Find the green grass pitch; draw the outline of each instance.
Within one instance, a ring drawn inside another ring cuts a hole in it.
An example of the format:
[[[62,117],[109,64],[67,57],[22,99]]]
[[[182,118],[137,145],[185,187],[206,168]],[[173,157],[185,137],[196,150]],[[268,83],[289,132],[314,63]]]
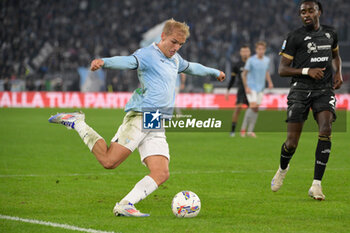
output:
[[[138,204],[137,208],[152,215],[146,218],[115,217],[112,212],[115,202],[119,200],[147,173],[147,169],[140,163],[138,152],[134,152],[121,166],[114,170],[106,170],[102,168],[81,140],[77,133],[62,126],[48,123],[47,119],[52,114],[66,109],[7,109],[1,108],[0,116],[0,215],[14,216],[22,218],[53,222],[104,231],[125,232],[350,232],[350,128],[348,123],[346,132],[337,132],[333,134],[333,145],[331,155],[323,182],[323,190],[326,196],[326,202],[315,201],[306,195],[311,184],[313,175],[314,153],[317,140],[317,132],[303,132],[296,154],[291,162],[291,168],[280,191],[274,194],[270,189],[270,182],[278,166],[281,143],[285,140],[285,132],[258,133],[258,138],[230,138],[227,133],[187,133],[172,132],[167,134],[171,155],[170,169],[171,175],[169,180],[149,197]],[[85,109],[86,121],[108,141],[112,138],[122,120],[124,114],[122,110],[95,109]],[[200,214],[194,219],[179,219],[172,214],[170,206],[173,196],[181,190],[190,190],[198,194],[201,199],[202,207]],[[29,223],[0,219],[0,232],[72,232],[72,231]]]

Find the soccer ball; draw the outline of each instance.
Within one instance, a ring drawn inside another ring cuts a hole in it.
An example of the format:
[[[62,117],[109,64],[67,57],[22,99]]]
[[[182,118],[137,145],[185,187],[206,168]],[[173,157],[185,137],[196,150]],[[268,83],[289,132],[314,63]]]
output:
[[[188,191],[182,191],[178,193],[177,193],[174,198],[173,198],[171,207],[173,212],[175,216],[181,218],[181,217],[188,218],[194,217],[198,215],[200,211],[201,207],[201,203],[199,198],[194,192]]]

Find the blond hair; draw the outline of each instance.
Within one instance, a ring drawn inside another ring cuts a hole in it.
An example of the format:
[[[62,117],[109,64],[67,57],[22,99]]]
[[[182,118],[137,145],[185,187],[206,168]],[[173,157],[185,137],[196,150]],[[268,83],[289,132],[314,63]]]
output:
[[[169,35],[173,33],[176,29],[176,31],[181,33],[185,35],[186,39],[187,38],[190,36],[189,27],[185,22],[181,22],[183,23],[177,21],[172,18],[165,22],[165,24],[163,28],[163,32],[165,35]]]
[[[256,48],[261,45],[262,47],[263,45],[266,49],[267,45],[265,41],[259,41],[255,43],[255,48]]]

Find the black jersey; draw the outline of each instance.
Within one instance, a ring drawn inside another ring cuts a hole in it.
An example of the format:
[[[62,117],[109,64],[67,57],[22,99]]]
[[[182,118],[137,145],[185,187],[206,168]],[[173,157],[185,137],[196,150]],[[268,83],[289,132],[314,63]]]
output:
[[[291,83],[293,87],[300,89],[327,89],[333,87],[332,51],[338,50],[338,39],[337,34],[334,28],[326,25],[321,25],[317,31],[311,30],[307,30],[304,26],[288,34],[287,39],[283,41],[282,49],[280,54],[292,60],[292,68],[326,68],[323,79],[318,80],[314,79],[306,75],[297,75],[292,77]]]
[[[241,60],[240,61],[234,64],[233,65],[231,74],[231,78],[227,88],[230,89],[233,85],[235,81],[236,78],[237,80],[237,87],[240,89],[244,89],[243,80],[242,82],[242,77],[241,73],[243,72],[245,64],[246,63]]]

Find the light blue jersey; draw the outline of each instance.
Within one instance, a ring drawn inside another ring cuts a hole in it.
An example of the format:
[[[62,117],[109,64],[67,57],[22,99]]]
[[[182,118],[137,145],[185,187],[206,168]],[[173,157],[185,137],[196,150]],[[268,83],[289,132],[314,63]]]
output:
[[[188,68],[189,63],[185,60],[177,53],[170,58],[166,57],[154,42],[152,45],[138,50],[133,54],[137,59],[138,63],[138,77],[142,88],[136,90],[126,106],[126,111],[134,110],[135,111],[144,111],[144,109],[171,108],[174,106],[175,98],[175,89],[178,73],[182,72]]]
[[[247,78],[247,84],[250,89],[255,91],[257,92],[261,92],[265,89],[266,79],[266,72],[268,72],[270,59],[264,55],[262,59],[258,58],[256,54],[248,59],[245,65],[244,69],[248,71]]]
[[[181,84],[181,75],[179,74],[177,75],[176,84],[176,88],[180,88]]]
[[[198,63],[194,63],[186,61],[177,53],[170,58],[166,57],[156,44],[154,42],[152,45],[138,50],[131,56],[118,56],[110,58],[105,58],[101,59],[105,62],[103,68],[124,69],[137,69],[141,87],[135,90],[131,98],[126,105],[125,110],[127,112],[131,110],[141,112],[159,109],[171,109],[174,107],[175,99],[175,93],[176,81],[178,78],[178,74],[182,72],[189,74],[203,76],[211,75],[217,77],[220,75],[220,71],[212,68],[206,67]],[[167,112],[167,114],[172,114],[172,112]]]

